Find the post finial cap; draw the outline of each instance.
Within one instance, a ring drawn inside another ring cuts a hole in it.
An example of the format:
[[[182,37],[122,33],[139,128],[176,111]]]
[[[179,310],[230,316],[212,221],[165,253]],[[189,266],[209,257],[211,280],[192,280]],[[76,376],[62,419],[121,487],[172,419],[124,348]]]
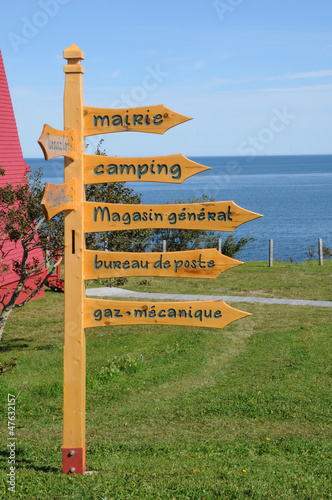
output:
[[[74,59],[83,60],[84,58],[84,52],[75,44],[73,44],[67,48],[63,51],[63,55],[64,59]]]

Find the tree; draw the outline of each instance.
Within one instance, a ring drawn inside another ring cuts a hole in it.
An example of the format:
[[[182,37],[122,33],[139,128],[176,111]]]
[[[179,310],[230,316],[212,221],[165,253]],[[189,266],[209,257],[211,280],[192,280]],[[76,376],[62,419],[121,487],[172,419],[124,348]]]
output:
[[[42,245],[37,235],[44,221],[40,204],[40,191],[38,183],[30,189],[27,175],[21,184],[15,185],[8,183],[0,188],[0,228],[1,232],[0,253],[0,335],[1,340],[6,323],[12,310],[18,307],[22,307],[29,301],[41,290],[48,278],[54,271],[57,264],[53,261],[46,274],[44,258],[40,260],[33,256],[34,251]],[[10,270],[10,266],[17,277],[13,289],[8,290],[5,286],[6,277]],[[58,251],[57,244],[52,240],[45,239],[43,245],[52,257]],[[20,260],[11,259],[11,254],[21,246]],[[26,293],[23,301],[18,304],[18,299],[22,292]],[[4,175],[5,171],[0,166],[0,176]],[[32,280],[34,284],[30,285]]]
[[[48,221],[45,220],[41,204],[44,195],[45,185],[42,179],[43,171],[41,167],[28,175],[31,196],[34,206],[34,214],[35,220],[39,221],[38,235],[44,254],[48,254],[50,260],[54,257],[63,256],[64,246],[64,212],[61,212]]]
[[[86,237],[86,246],[90,249],[102,249],[116,251],[144,251],[151,233],[149,230],[130,230],[126,231],[112,231],[97,233],[89,233]],[[126,204],[141,204],[141,195],[135,193],[133,189],[125,187],[125,182],[117,182],[115,183],[109,183],[87,186],[86,193],[86,197],[87,201]]]
[[[154,230],[150,241],[151,250],[158,252],[162,251],[162,244],[163,240],[167,240],[167,251],[179,251],[202,248],[212,248],[217,247],[219,238],[222,237],[222,233],[200,230],[174,229],[169,228],[165,229],[158,229]],[[237,241],[233,235],[228,235],[222,245],[221,251],[225,256],[233,257],[247,245],[254,241],[254,237],[241,237]],[[187,203],[196,203],[211,202],[216,201],[214,197],[209,198],[207,195],[203,194],[200,198],[194,198]],[[177,199],[173,202],[176,203],[182,204],[185,202],[181,199]]]

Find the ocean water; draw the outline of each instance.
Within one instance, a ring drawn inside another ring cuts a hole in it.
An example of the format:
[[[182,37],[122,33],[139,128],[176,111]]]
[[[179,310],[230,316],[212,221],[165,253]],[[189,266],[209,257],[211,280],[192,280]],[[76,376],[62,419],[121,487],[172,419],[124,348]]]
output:
[[[244,224],[231,233],[236,237],[254,237],[255,241],[236,256],[244,261],[253,260],[268,260],[269,240],[273,238],[274,248],[274,258],[278,260],[300,262],[306,260],[309,246],[313,245],[317,249],[318,238],[322,238],[324,246],[332,248],[332,155],[308,155],[300,156],[215,157],[215,156],[191,157],[189,158],[212,169],[187,179],[183,184],[168,184],[143,182],[126,184],[142,195],[142,202],[148,204],[160,204],[173,201],[179,198],[186,202],[205,194],[212,196],[218,201],[233,201],[241,207],[264,215],[264,217]],[[63,183],[63,159],[54,159],[47,162],[42,159],[25,159],[32,170],[42,167],[44,182]],[[221,239],[226,238],[229,233],[221,233]]]

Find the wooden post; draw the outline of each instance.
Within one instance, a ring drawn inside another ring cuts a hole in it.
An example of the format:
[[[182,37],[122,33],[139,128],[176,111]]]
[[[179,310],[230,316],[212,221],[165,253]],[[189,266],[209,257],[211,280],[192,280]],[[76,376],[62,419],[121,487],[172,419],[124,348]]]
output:
[[[272,267],[273,265],[273,239],[270,239],[269,242],[269,267]]]
[[[318,241],[318,249],[319,261],[319,265],[323,265],[323,247],[322,238],[319,238]]]
[[[167,240],[163,240],[163,250],[161,250],[165,253],[166,252]]]
[[[218,240],[218,249],[219,253],[222,253],[222,240],[220,237]]]
[[[83,69],[80,62],[84,58],[84,54],[75,44],[64,50],[64,58],[68,60],[68,64],[64,66],[65,78],[64,103],[64,130],[75,129],[77,150],[74,159],[64,158],[64,178],[65,182],[76,179],[76,210],[65,210],[65,321],[64,344],[64,397],[63,420],[63,473],[83,474],[86,468],[85,421],[85,393],[86,355],[83,310],[83,301],[85,297],[85,286],[83,274],[83,259],[85,244],[83,225],[84,217],[83,210],[85,198],[85,190],[83,180],[83,152],[84,147],[83,132]]]

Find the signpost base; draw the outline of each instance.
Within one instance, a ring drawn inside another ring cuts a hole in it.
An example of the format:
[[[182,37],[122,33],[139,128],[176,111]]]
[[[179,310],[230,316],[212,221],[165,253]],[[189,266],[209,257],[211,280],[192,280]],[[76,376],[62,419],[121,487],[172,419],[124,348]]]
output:
[[[62,448],[62,460],[63,468],[62,472],[65,474],[83,474],[86,470],[86,445],[84,448],[80,447],[76,448]],[[85,458],[85,460],[82,459]]]

